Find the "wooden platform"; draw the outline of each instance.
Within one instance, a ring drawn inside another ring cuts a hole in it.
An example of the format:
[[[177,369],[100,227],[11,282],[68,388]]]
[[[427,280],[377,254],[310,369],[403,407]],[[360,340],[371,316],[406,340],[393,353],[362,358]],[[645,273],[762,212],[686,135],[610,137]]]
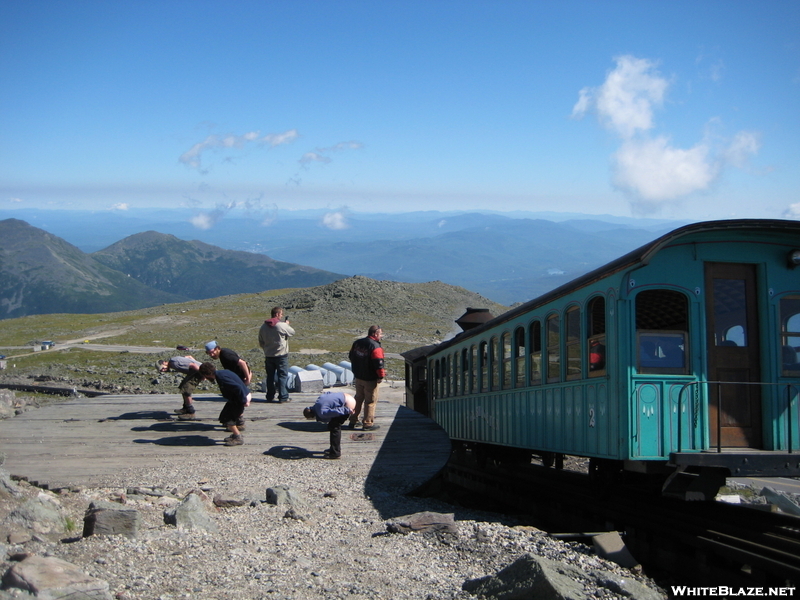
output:
[[[318,394],[295,393],[288,404],[266,403],[256,397],[244,415],[246,423],[245,445],[237,447],[223,447],[223,438],[229,435],[216,420],[224,403],[220,396],[195,396],[198,420],[177,421],[172,411],[182,405],[180,395],[114,395],[75,399],[26,412],[13,418],[0,421],[0,452],[5,455],[4,470],[47,488],[102,486],[109,476],[129,467],[145,467],[158,458],[189,454],[210,460],[222,453],[271,454],[286,458],[322,459],[322,453],[328,446],[329,436],[325,424],[304,420],[301,409],[313,403]],[[381,428],[374,432],[342,430],[342,461],[373,461],[369,476],[379,479],[386,477],[401,478],[410,484],[420,485],[435,475],[447,462],[450,450],[449,440],[445,432],[431,420],[399,404],[379,400],[375,421]]]

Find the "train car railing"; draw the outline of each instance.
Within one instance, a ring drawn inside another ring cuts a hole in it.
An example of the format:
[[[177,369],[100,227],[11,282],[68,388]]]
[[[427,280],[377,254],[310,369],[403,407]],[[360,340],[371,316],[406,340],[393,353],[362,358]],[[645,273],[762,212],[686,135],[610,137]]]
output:
[[[708,385],[715,385],[717,389],[717,442],[716,449],[718,453],[722,453],[722,437],[721,433],[723,408],[720,390],[722,385],[753,386],[777,386],[786,388],[787,432],[787,453],[793,453],[793,447],[792,426],[794,421],[792,417],[792,408],[795,399],[800,392],[800,388],[797,384],[791,383],[767,382],[741,382],[719,381],[693,381],[683,385],[678,395],[679,416],[683,405],[683,397],[684,391],[693,386]],[[692,427],[695,432],[698,426],[700,401],[695,399],[692,409]],[[677,452],[682,452],[682,437],[683,419],[678,417],[677,440]],[[797,427],[800,431],[800,421]],[[699,395],[694,394],[695,398]]]

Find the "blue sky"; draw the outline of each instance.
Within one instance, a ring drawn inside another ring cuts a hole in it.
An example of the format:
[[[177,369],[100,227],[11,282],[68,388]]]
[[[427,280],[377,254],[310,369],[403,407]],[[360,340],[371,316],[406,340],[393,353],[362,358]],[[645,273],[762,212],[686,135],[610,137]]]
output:
[[[48,208],[132,211],[145,207],[184,207],[198,228],[212,227],[215,216],[243,209],[266,221],[276,210],[326,208],[333,214],[439,209],[554,211],[699,220],[722,218],[800,218],[800,2],[792,1],[436,1],[144,2],[10,0],[0,3],[0,209]]]

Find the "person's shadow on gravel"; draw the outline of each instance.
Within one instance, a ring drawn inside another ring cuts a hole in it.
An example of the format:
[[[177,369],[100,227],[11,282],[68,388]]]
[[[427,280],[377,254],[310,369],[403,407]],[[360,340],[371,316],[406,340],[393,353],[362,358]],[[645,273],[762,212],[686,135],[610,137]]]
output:
[[[293,431],[302,432],[312,432],[310,433],[327,431],[327,424],[322,422],[312,421],[305,420],[307,421],[293,421],[281,422],[276,425]]]
[[[217,440],[211,438],[207,436],[197,435],[177,435],[154,440],[150,439],[134,439],[132,442],[142,444],[153,444],[165,446],[206,446],[217,445]]]
[[[216,426],[212,424],[195,421],[173,421],[169,422],[160,422],[147,426],[142,426],[132,427],[130,431],[143,432],[147,431],[168,432],[180,432],[203,431],[207,432],[216,430]]]
[[[301,447],[291,446],[274,446],[263,453],[272,457],[288,460],[295,460],[309,458],[322,458],[322,452],[313,452]]]

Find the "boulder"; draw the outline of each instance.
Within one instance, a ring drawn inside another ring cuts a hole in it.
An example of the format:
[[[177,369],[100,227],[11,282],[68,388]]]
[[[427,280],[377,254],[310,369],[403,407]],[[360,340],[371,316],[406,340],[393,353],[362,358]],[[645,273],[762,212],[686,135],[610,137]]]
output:
[[[203,500],[197,494],[191,493],[180,503],[176,506],[168,508],[164,511],[164,522],[175,526],[182,529],[198,529],[208,531],[214,533],[218,532],[218,526],[208,513],[205,507]]]
[[[105,502],[92,502],[86,512],[84,518],[83,538],[93,535],[121,535],[131,538],[136,538],[141,522],[141,515],[137,510],[130,508],[124,508],[117,504]]]
[[[38,533],[64,532],[64,522],[59,505],[53,500],[41,494],[35,498],[28,500],[8,514],[7,521],[17,524]]]
[[[494,575],[464,582],[462,589],[478,597],[494,600],[526,600],[533,597],[539,600],[590,600],[584,591],[584,581],[591,581],[616,595],[635,600],[665,600],[665,596],[639,582],[635,578],[622,576],[611,571],[597,570],[587,573],[578,567],[526,553],[509,566]]]
[[[280,485],[266,489],[266,502],[275,505],[287,505],[298,508],[304,508],[305,502],[300,492],[285,485]]]
[[[91,577],[72,564],[54,557],[29,556],[7,570],[2,579],[3,587],[7,589],[12,588],[23,590],[35,595],[38,600],[112,600],[108,583],[103,580]]]
[[[387,530],[392,533],[400,533],[407,534],[413,532],[439,532],[457,535],[458,529],[453,514],[445,514],[426,511],[422,512],[400,517],[387,521]]]

